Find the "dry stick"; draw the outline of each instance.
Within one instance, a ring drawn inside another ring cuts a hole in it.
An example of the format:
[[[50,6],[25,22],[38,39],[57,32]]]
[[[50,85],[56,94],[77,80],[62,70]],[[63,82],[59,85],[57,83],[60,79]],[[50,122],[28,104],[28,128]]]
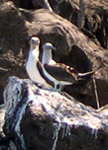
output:
[[[49,11],[53,11],[53,10],[48,1],[49,0],[32,0],[35,7],[36,3],[40,5],[41,7],[51,10]]]
[[[94,77],[93,76],[93,81],[95,94],[96,99],[97,109],[99,109],[100,108],[99,99],[97,91],[96,81]]]
[[[50,10],[50,11],[54,11],[53,10],[48,1],[49,0],[43,0],[46,8]]]

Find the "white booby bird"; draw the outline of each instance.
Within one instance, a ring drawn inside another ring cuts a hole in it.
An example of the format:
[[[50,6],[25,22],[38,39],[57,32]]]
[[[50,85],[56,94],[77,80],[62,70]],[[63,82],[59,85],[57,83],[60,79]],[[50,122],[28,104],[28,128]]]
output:
[[[91,76],[94,74],[94,71],[89,72],[85,73],[77,73],[79,72],[75,69],[71,67],[61,63],[56,63],[52,58],[52,50],[53,50],[57,49],[50,43],[45,43],[43,46],[42,62],[43,66],[43,72],[45,77],[49,79],[49,80],[53,82],[54,86],[54,89],[57,90],[61,90],[64,85],[70,85],[74,83],[78,80],[90,77]],[[57,89],[57,87],[59,84],[59,89]]]
[[[42,65],[41,64],[39,60],[39,51],[40,39],[37,37],[32,37],[30,40],[30,49],[28,57],[28,60],[26,66],[26,70],[30,79],[34,81],[47,86],[48,87],[50,87],[50,83],[49,85],[42,76],[41,73],[42,72],[41,67],[40,69],[40,71],[38,67],[40,63],[40,67]]]

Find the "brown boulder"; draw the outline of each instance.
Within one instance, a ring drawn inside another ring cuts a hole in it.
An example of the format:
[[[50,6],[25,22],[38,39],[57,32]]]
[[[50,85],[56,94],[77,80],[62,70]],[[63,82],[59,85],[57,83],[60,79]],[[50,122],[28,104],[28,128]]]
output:
[[[87,150],[92,149],[98,150],[100,149],[105,150],[103,149],[108,149],[108,107],[103,108],[97,111],[91,108],[84,105],[77,101],[72,97],[64,93],[57,93],[59,92],[49,90],[45,88],[40,87],[29,80],[22,80],[16,77],[10,77],[7,85],[5,89],[4,96],[6,107],[6,113],[5,120],[4,131],[7,137],[12,141],[13,141],[18,150],[47,150],[67,150],[71,149],[74,150],[76,149],[81,150],[82,148]]]

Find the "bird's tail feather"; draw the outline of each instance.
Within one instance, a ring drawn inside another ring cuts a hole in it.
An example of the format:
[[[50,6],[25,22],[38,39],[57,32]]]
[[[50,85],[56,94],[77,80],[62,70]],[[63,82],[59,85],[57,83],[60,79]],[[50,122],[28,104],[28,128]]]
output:
[[[78,80],[81,80],[91,78],[93,75],[102,70],[102,68],[98,68],[97,70],[84,73],[79,73],[78,76]]]
[[[95,71],[92,71],[84,73],[79,73],[78,76],[78,80],[83,80],[84,79],[91,78],[95,73]]]

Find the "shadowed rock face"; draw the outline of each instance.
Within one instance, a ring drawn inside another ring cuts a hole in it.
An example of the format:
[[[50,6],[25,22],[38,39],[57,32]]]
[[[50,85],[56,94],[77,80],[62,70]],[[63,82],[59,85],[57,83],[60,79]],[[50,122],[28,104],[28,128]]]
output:
[[[107,10],[108,6],[108,2],[106,1],[94,0],[96,1],[88,1],[71,0],[67,1],[63,1],[60,5],[59,3],[58,10],[58,14],[65,18],[69,20],[77,26],[82,29],[83,33],[89,37],[95,42],[98,44],[99,44],[106,49],[108,48],[108,28],[107,30],[108,23],[107,19],[108,15],[108,11]],[[78,25],[79,23],[80,21],[80,26]]]
[[[26,61],[28,55],[29,49],[29,38],[33,35],[37,35],[41,40],[41,45],[46,42],[50,42],[57,48],[57,52],[53,56],[57,62],[62,62],[66,64],[74,67],[80,72],[86,72],[92,70],[96,70],[100,65],[103,69],[95,75],[96,80],[98,87],[97,87],[99,94],[99,98],[101,106],[107,104],[107,86],[108,86],[106,81],[108,72],[107,71],[107,63],[104,56],[104,49],[97,45],[81,32],[76,26],[72,24],[68,21],[57,15],[53,12],[43,9],[32,11],[22,10],[15,7],[12,3],[8,2],[9,3],[3,3],[0,8],[0,40],[0,46],[1,44],[0,53],[0,89],[1,87],[0,93],[0,97],[1,104],[3,101],[2,94],[5,86],[7,78],[11,75],[15,75],[22,78],[26,78],[28,77],[26,73],[24,65]],[[91,106],[96,107],[96,103],[93,82],[92,84],[92,80],[89,84],[82,83],[82,82],[76,85],[70,86],[65,88],[66,92],[73,96],[82,102],[86,104]],[[101,87],[105,90],[101,90],[100,86]]]
[[[5,118],[4,131],[8,139],[12,140],[17,148],[17,150],[29,150],[29,149],[33,150],[37,149],[38,150],[58,150],[79,149],[87,149],[85,150],[94,149],[98,150],[100,149],[105,150],[103,149],[108,149],[108,141],[107,143],[108,137],[107,133],[108,125],[108,110],[107,106],[97,111],[80,103],[65,93],[59,93],[55,91],[49,90],[33,83],[29,80],[23,80],[16,77],[10,77],[7,85],[4,92],[4,97],[6,108],[6,114]]]
[[[107,36],[108,32],[107,25],[108,27],[108,20],[107,22],[108,13],[107,9],[108,5],[107,1],[102,1],[98,0],[92,1],[88,1],[80,0],[82,1],[76,0],[68,0],[70,1],[63,0],[46,0],[47,1],[49,2],[49,4],[55,12],[64,18],[68,19],[71,22],[80,28],[83,32],[86,35],[90,38],[96,43],[100,45],[106,49],[108,48],[108,40]],[[16,1],[18,0],[10,0],[11,1],[18,7],[30,10],[32,9],[36,9],[45,8],[45,5],[43,5],[45,0],[43,0],[37,1],[39,0],[22,0]],[[3,3],[9,0],[1,0],[0,3]]]
[[[73,100],[77,100],[87,105],[97,108],[96,101],[96,95],[93,80],[83,82],[79,82],[71,86],[68,86],[63,89],[73,97],[62,97],[58,92],[56,96],[55,93],[47,91],[46,89],[42,90],[42,87],[35,86],[31,81],[22,81],[17,78],[11,78],[13,83],[16,83],[15,88],[9,86],[5,100],[10,100],[10,104],[8,103],[6,111],[7,111],[4,129],[6,136],[5,138],[2,132],[3,119],[1,125],[1,119],[3,115],[0,110],[0,149],[8,149],[10,144],[12,150],[16,149],[16,147],[21,150],[26,147],[30,150],[34,149],[41,150],[53,150],[84,149],[88,150],[88,148],[98,150],[108,149],[107,128],[108,123],[107,118],[108,88],[108,84],[107,80],[108,76],[108,57],[105,50],[108,46],[107,34],[108,30],[107,17],[108,19],[108,10],[107,12],[108,2],[96,0],[94,2],[86,1],[85,6],[85,13],[82,20],[78,22],[78,18],[82,13],[79,8],[79,2],[75,0],[64,1],[58,5],[56,0],[49,0],[54,12],[43,9],[40,5],[34,6],[31,0],[12,0],[14,4],[8,0],[1,0],[0,3],[0,103],[3,103],[3,91],[7,84],[8,77],[14,75],[21,78],[28,78],[24,65],[28,56],[29,48],[29,40],[31,36],[35,35],[39,37],[41,41],[41,45],[46,42],[50,42],[57,48],[57,52],[52,57],[58,62],[62,62],[75,68],[80,72],[86,72],[92,70],[96,70],[99,66],[103,69],[95,74],[96,84],[96,88],[98,95],[100,106],[106,105],[105,108],[96,111],[81,104]],[[37,95],[38,99],[30,99],[30,103],[28,100],[31,96],[28,85],[30,85],[33,96]],[[43,98],[48,102],[46,109],[46,103],[43,103]],[[23,133],[24,139],[20,138]],[[72,102],[68,101],[72,98]],[[62,17],[58,16],[57,14],[61,15]],[[78,25],[82,22],[81,26]],[[25,10],[19,8],[25,8]],[[71,114],[71,119],[69,114]]]
[[[14,74],[18,75],[18,73],[21,78],[23,73],[24,74],[25,74],[23,70],[24,66],[23,54],[27,47],[26,45],[27,37],[26,29],[24,25],[24,19],[12,3],[8,2],[9,3],[5,3],[0,6],[0,34],[0,56],[0,89],[1,87],[0,94],[0,101],[2,101],[2,95],[4,86],[9,75]]]

